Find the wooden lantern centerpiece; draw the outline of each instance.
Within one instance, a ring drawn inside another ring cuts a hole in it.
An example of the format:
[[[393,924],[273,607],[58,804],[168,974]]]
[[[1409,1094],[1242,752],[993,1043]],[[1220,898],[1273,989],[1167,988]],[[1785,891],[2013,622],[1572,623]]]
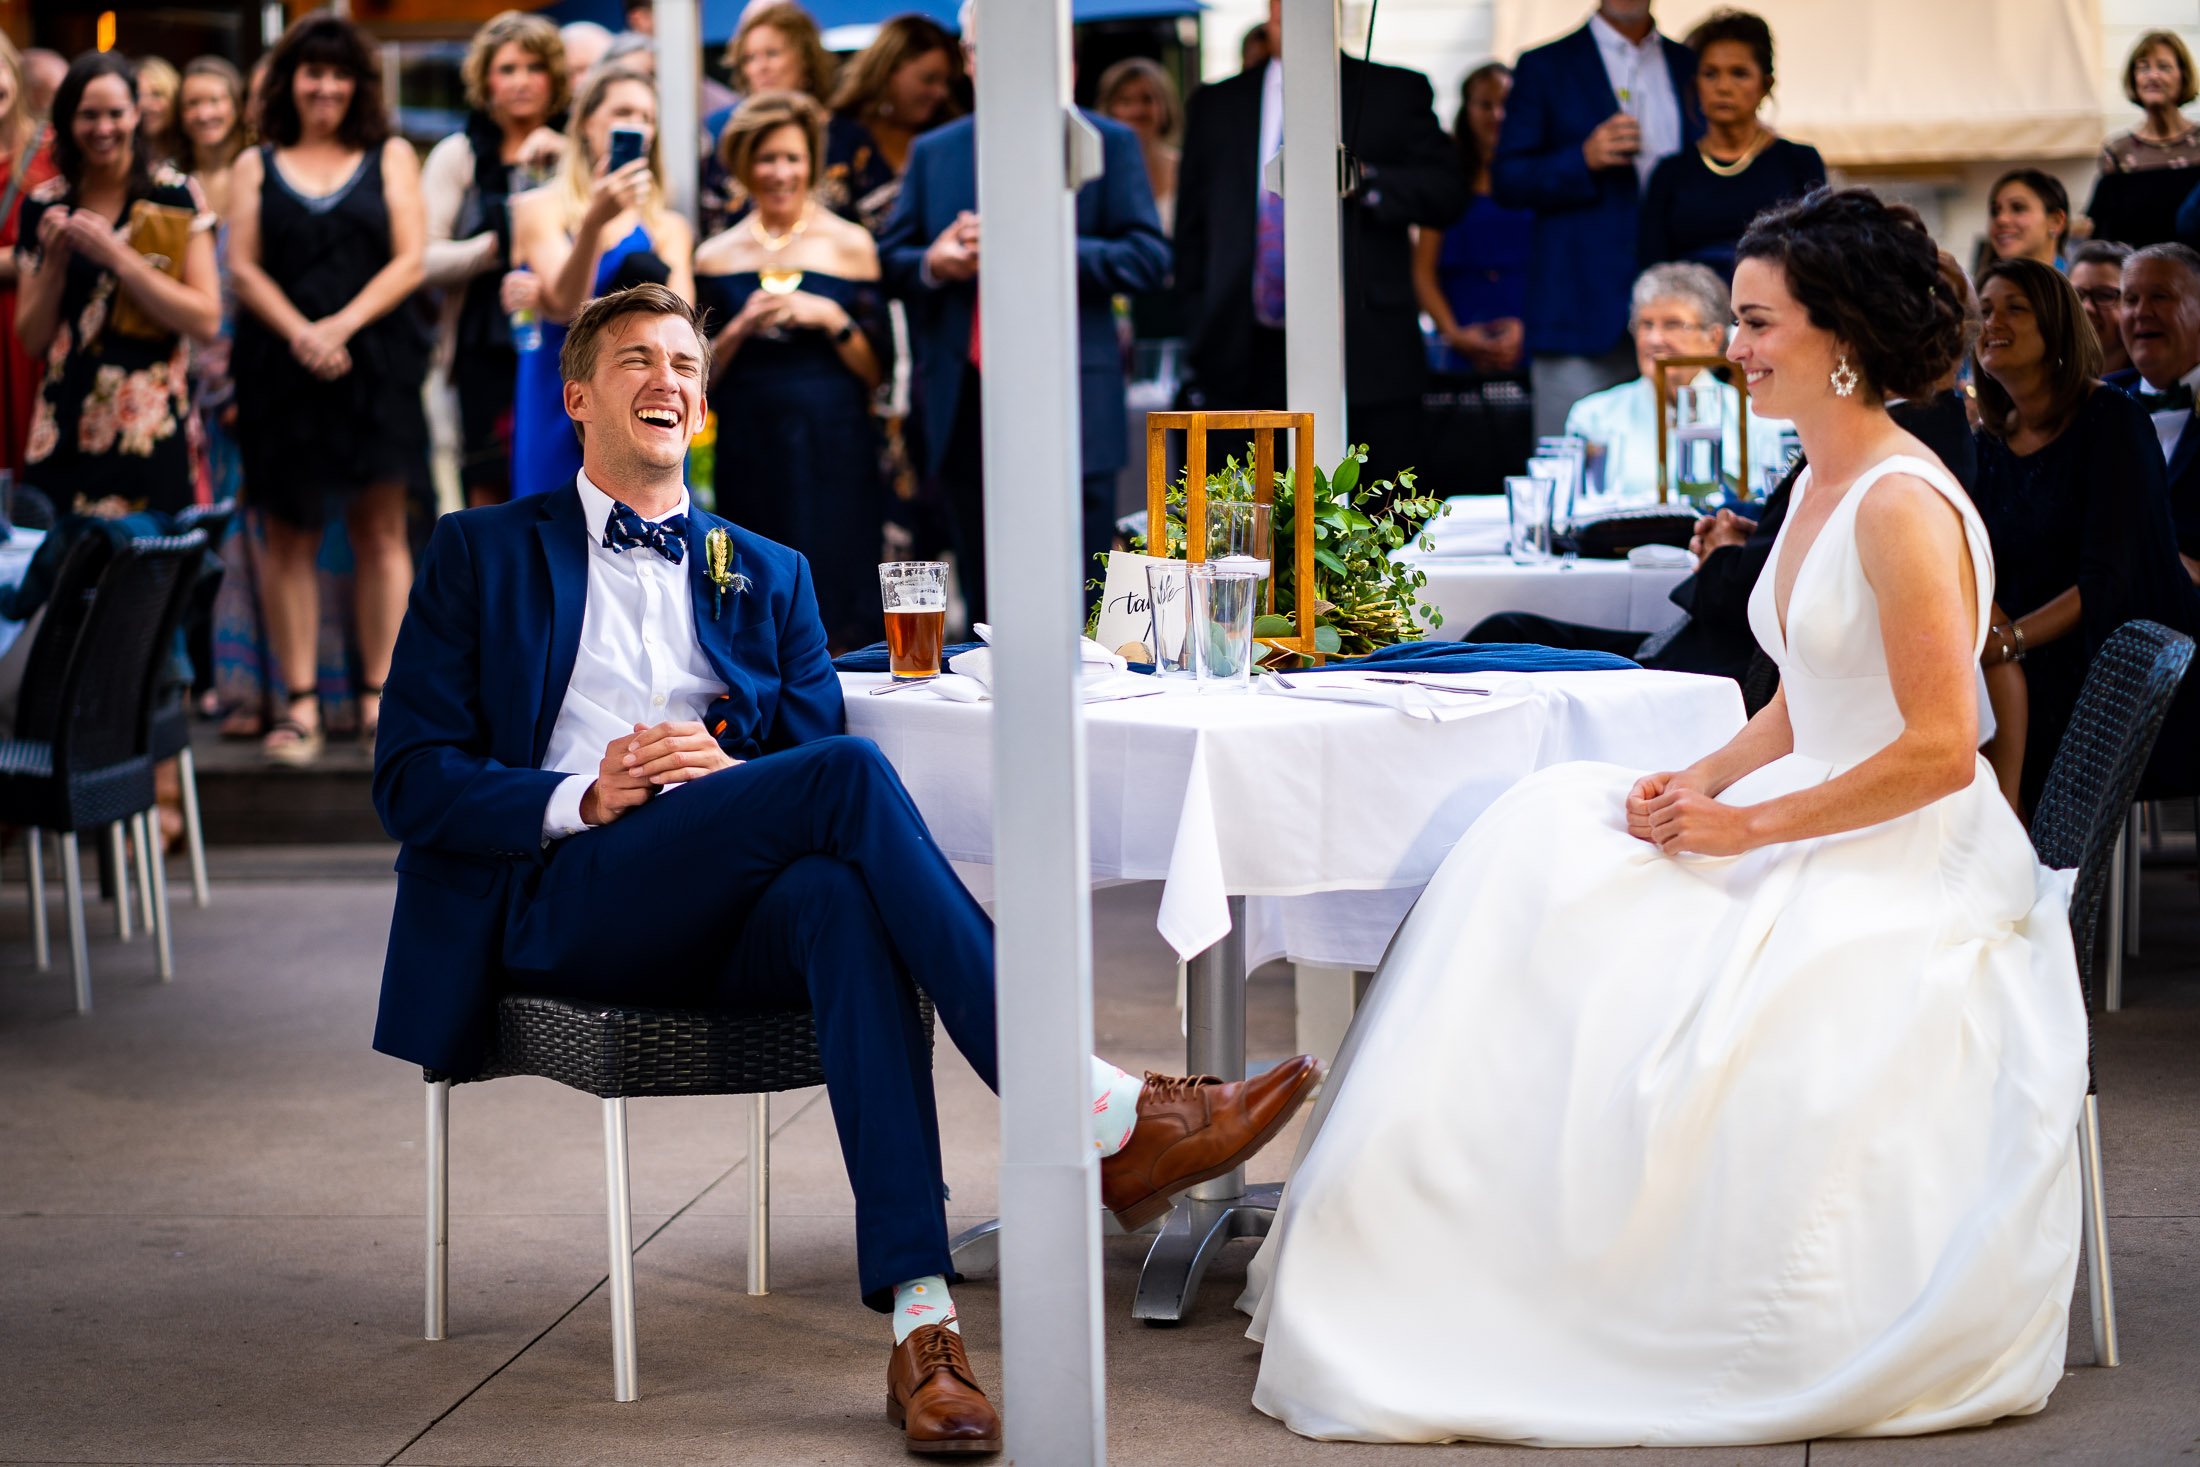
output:
[[[1206,479],[1207,437],[1210,431],[1249,432],[1252,438],[1252,477],[1256,504],[1272,505],[1274,495],[1275,441],[1278,431],[1292,432],[1291,457],[1295,485],[1292,550],[1297,629],[1295,636],[1258,638],[1262,645],[1320,662],[1325,658],[1315,640],[1314,416],[1310,413],[1266,411],[1196,412],[1150,412],[1146,419],[1148,486],[1148,553],[1168,558],[1166,445],[1169,432],[1185,433],[1185,560],[1196,565],[1206,560]],[[1281,567],[1272,564],[1264,614],[1274,612]]]

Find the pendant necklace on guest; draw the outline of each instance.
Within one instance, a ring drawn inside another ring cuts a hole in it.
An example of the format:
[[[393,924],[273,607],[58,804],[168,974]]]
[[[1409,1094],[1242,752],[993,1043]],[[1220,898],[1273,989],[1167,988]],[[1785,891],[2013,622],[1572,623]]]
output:
[[[760,212],[750,214],[748,223],[753,236],[768,252],[777,253],[783,250],[806,231],[814,205],[814,200],[806,201],[799,218],[783,233],[775,236],[768,232],[763,225]]]
[[[1760,125],[1752,140],[1739,157],[1730,162],[1722,163],[1713,155],[1707,142],[1699,141],[1697,148],[1705,167],[1716,176],[1725,177],[1737,176],[1748,168],[1771,141],[1773,135]]]

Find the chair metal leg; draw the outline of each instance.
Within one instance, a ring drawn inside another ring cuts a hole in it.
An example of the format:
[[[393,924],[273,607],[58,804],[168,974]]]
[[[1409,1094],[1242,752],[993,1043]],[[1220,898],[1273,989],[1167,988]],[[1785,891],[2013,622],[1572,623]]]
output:
[[[186,843],[192,879],[194,905],[203,909],[210,905],[210,892],[193,752],[187,745],[177,755]]]
[[[2082,1181],[2082,1235],[2088,1266],[2088,1276],[2096,1366],[2113,1369],[2121,1364],[2114,1304],[2102,1171],[2097,1095],[2089,1094],[2085,1099],[2078,1133]]]
[[[753,1297],[769,1294],[770,1099],[768,1093],[759,1092],[749,1096],[749,1235],[747,1292]]]
[[[25,830],[25,848],[30,896],[30,913],[34,960],[38,971],[50,971],[51,957],[43,865],[43,832],[34,826]]]
[[[153,825],[152,812],[141,812],[130,820],[128,833],[135,856],[134,878],[138,897],[140,923],[149,934],[154,930],[154,914],[151,870],[153,845],[150,837]]]
[[[153,814],[147,813],[138,817],[141,886],[146,893],[150,910],[147,921],[154,938],[157,976],[162,983],[172,982],[174,975],[172,934],[166,884],[165,861],[150,838],[155,824]]]
[[[92,1000],[79,843],[75,831],[63,831],[61,838],[61,855],[77,1009],[79,1013],[90,1013]]]
[[[628,1403],[638,1399],[631,1197],[625,1098],[615,1097],[603,1101],[607,1194],[607,1213],[609,1256],[609,1289],[612,1319],[614,1400]]]
[[[2122,937],[2126,954],[2134,957],[2140,953],[2142,866],[2147,843],[2143,838],[2142,805],[2135,803],[2130,812],[2126,836],[2128,859],[2125,886],[2125,917]]]
[[[426,1082],[426,1185],[425,1189],[426,1247],[425,1340],[438,1341],[446,1339],[447,1321],[449,1213],[449,1162],[448,1153],[450,1081]]]
[[[2122,938],[2126,895],[2130,834],[2128,824],[2120,834],[2112,850],[2102,925],[2105,930],[2098,938],[2105,944],[2105,959],[2103,965],[2103,1008],[2111,1012],[2121,1009],[2122,999],[2124,946]]]
[[[111,887],[115,913],[116,933],[119,940],[128,941],[133,935],[129,866],[123,822],[116,822],[108,827],[107,858],[111,871]]]

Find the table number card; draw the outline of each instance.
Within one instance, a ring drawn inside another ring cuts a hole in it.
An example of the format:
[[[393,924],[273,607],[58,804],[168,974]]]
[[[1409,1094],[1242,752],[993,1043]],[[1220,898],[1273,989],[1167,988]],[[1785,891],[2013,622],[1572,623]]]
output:
[[[1093,639],[1102,646],[1137,661],[1150,661],[1151,609],[1149,602],[1147,567],[1164,563],[1164,559],[1126,551],[1110,552],[1101,608]],[[1136,643],[1136,657],[1125,648]]]

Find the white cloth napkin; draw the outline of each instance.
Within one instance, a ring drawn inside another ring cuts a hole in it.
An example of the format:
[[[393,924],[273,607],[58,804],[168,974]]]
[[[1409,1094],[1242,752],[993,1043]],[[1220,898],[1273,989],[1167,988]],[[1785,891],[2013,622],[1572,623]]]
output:
[[[1694,558],[1686,548],[1662,544],[1646,544],[1635,547],[1628,552],[1627,559],[1631,566],[1652,569],[1685,568],[1694,566]]]
[[[1160,686],[1151,677],[1127,672],[1127,661],[1088,638],[1081,638],[1079,647],[1083,702],[1091,703],[1156,691]],[[930,684],[937,696],[963,702],[987,701],[992,697],[992,649],[989,645],[971,649],[948,660],[948,672]],[[981,638],[989,641],[990,627],[980,623],[972,628]]]
[[[1256,677],[1255,691],[1290,698],[1366,704],[1385,707],[1415,719],[1445,723],[1512,706],[1535,696],[1534,684],[1526,677],[1487,674],[1413,674],[1371,671],[1366,673],[1335,672],[1291,677],[1288,687],[1276,677]]]
[[[1465,495],[1446,499],[1444,511],[1425,525],[1421,533],[1432,542],[1434,555],[1455,556],[1498,555],[1506,552],[1510,533],[1508,510],[1504,495]]]

